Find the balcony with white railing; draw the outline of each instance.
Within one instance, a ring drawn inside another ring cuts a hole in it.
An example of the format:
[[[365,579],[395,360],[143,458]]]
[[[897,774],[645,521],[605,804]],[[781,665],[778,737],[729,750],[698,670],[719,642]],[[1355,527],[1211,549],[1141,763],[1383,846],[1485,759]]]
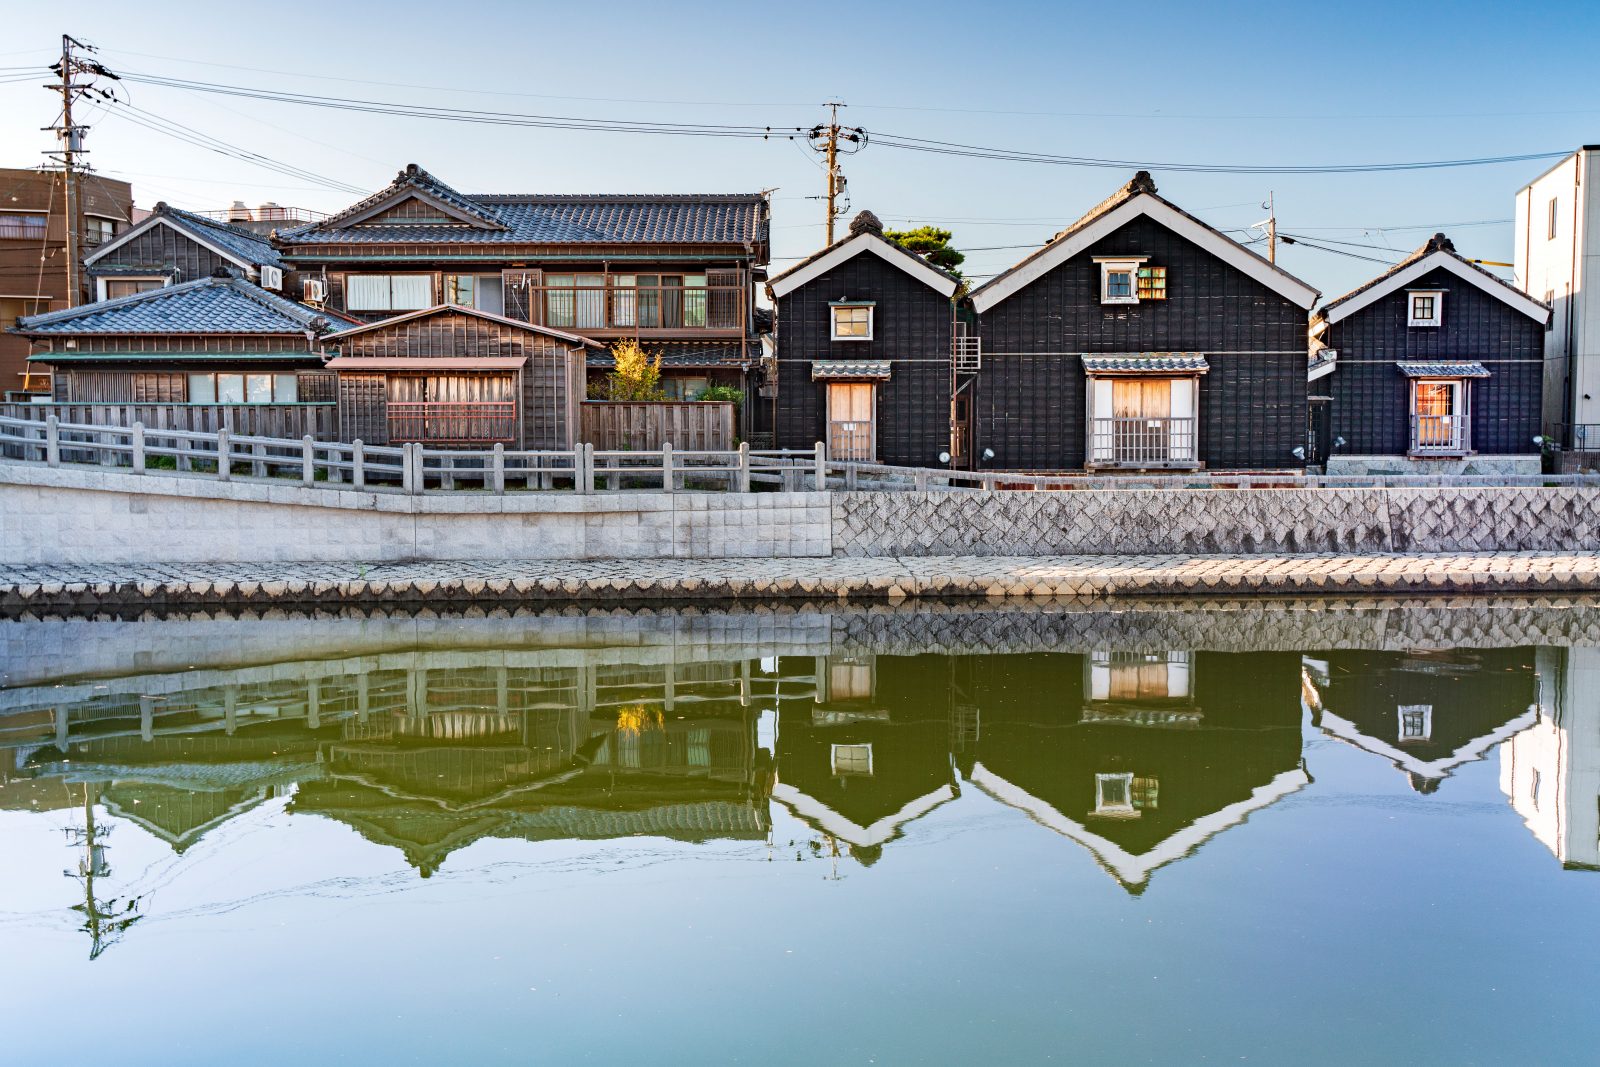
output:
[[[1469,430],[1467,416],[1456,414],[1412,415],[1410,454],[1420,456],[1436,455],[1441,456],[1461,455],[1470,451]]]
[[[1199,467],[1195,419],[1191,417],[1136,417],[1096,417],[1090,420],[1088,468],[1093,469],[1193,469]]]

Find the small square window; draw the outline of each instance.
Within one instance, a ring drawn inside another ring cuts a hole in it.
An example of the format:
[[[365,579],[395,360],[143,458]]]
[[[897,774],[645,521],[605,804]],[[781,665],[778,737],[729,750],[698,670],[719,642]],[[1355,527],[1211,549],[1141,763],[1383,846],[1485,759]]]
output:
[[[1102,304],[1130,304],[1139,302],[1141,295],[1141,260],[1101,260]]]
[[[1444,293],[1439,291],[1413,291],[1408,294],[1409,300],[1409,310],[1408,325],[1412,327],[1439,327],[1442,321],[1442,308]]]
[[[871,340],[873,335],[873,305],[855,304],[853,305],[835,305],[831,307],[832,323],[832,339],[838,341]]]
[[[1413,741],[1428,741],[1431,736],[1431,705],[1405,705],[1398,708],[1400,741],[1404,742]]]
[[[831,760],[833,773],[837,776],[865,776],[873,773],[871,744],[833,744],[831,748]]]
[[[1140,300],[1165,300],[1167,296],[1166,267],[1142,266],[1137,271],[1137,295]]]

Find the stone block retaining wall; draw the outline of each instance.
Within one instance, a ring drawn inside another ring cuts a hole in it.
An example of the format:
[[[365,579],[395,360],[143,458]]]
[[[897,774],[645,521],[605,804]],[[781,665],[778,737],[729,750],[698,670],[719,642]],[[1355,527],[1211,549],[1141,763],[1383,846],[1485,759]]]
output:
[[[808,557],[1095,556],[1436,553],[1514,551],[1582,552],[1600,550],[1600,487],[1517,488],[1104,490],[965,492],[506,494],[467,492],[416,497],[165,474],[144,474],[0,464],[0,566],[320,562],[381,564],[406,561],[795,559]]]

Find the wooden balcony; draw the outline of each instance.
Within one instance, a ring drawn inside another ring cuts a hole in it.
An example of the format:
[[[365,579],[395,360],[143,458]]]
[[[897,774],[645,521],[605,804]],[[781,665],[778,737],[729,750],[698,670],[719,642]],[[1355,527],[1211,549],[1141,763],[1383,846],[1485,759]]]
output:
[[[516,401],[450,402],[389,401],[387,405],[388,436],[391,444],[414,443],[452,445],[513,443],[517,440],[518,420]]]
[[[1088,469],[1194,469],[1199,466],[1196,434],[1197,424],[1195,418],[1153,417],[1136,416],[1090,419]]]
[[[673,285],[641,286],[596,285],[578,286],[529,285],[528,289],[530,318],[534,323],[591,337],[743,336],[747,327],[748,284]]]

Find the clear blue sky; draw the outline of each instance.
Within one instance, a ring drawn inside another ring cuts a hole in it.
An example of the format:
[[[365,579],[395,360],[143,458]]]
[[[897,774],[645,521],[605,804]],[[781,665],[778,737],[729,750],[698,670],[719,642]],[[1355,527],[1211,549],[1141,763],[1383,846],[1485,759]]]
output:
[[[150,2],[133,5],[12,5],[0,67],[51,59],[62,31],[97,44],[108,67],[212,81],[411,103],[595,117],[798,126],[820,121],[823,100],[844,99],[848,121],[878,131],[987,145],[1132,160],[1222,163],[1336,163],[1457,158],[1561,150],[1600,140],[1600,4],[1396,4],[1107,3],[754,5],[540,4],[488,1],[466,6],[342,2],[294,8]],[[466,192],[737,191],[775,187],[774,256],[800,257],[821,244],[820,175],[813,154],[796,144],[482,127],[344,113],[136,85],[134,104],[254,151],[366,188],[378,188],[412,160]],[[1163,193],[1223,229],[1261,220],[1260,202],[1275,191],[1282,230],[1406,251],[1444,224],[1466,255],[1509,260],[1514,190],[1546,166],[1536,162],[1443,171],[1340,176],[1271,176],[1155,173]],[[965,248],[1035,244],[1127,180],[1128,172],[932,156],[873,145],[847,165],[854,207],[869,207],[890,222],[946,224]],[[354,198],[219,157],[102,113],[92,119],[92,162],[106,174],[133,180],[138,203],[221,208],[236,198],[335,209]],[[53,101],[33,82],[0,84],[0,165],[33,166],[48,143]],[[1383,269],[1379,264],[1290,247],[1280,261],[1332,297]],[[966,270],[980,276],[1005,268],[1026,248],[972,252]]]

